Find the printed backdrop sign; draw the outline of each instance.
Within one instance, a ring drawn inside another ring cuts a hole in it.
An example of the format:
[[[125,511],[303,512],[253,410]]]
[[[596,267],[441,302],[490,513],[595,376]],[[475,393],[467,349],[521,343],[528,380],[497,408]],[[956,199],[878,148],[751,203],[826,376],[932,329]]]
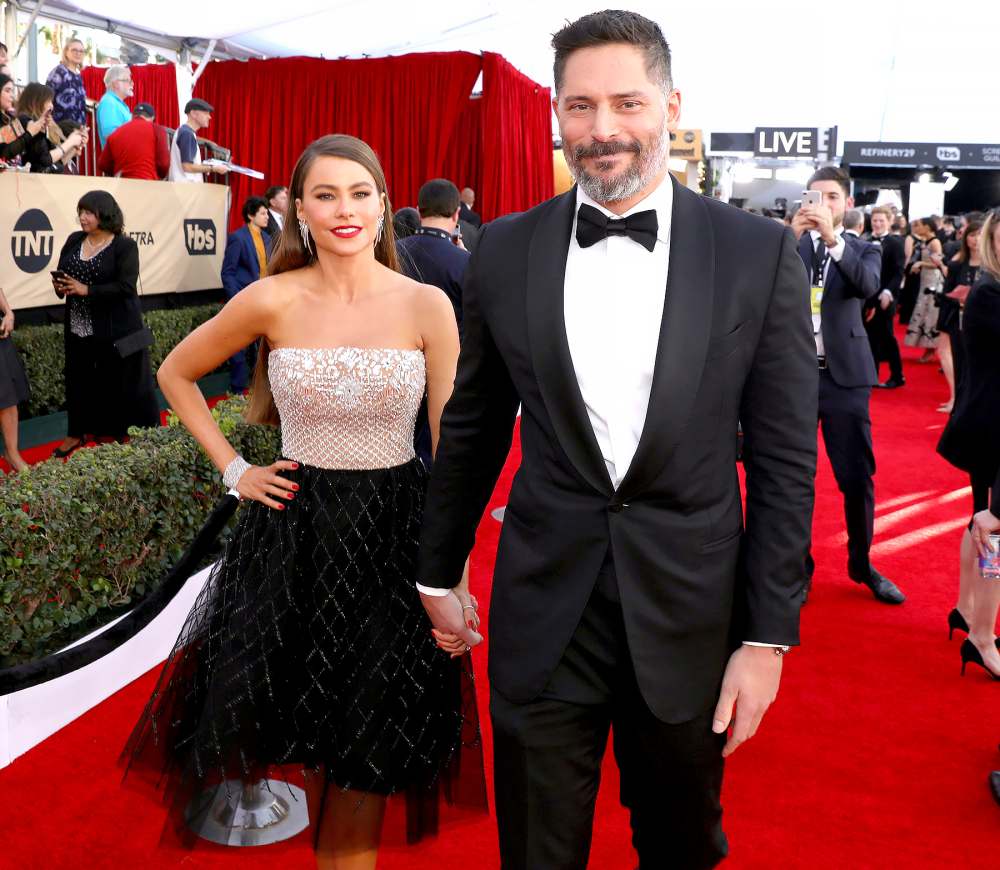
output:
[[[191,184],[109,178],[62,176],[0,172],[0,285],[14,310],[57,304],[49,273],[56,269],[63,244],[70,233],[80,228],[76,218],[76,204],[87,191],[99,189],[109,192],[119,204],[125,216],[125,233],[137,240],[140,256],[140,291],[145,295],[221,288],[220,275],[226,239],[228,188],[217,184]]]

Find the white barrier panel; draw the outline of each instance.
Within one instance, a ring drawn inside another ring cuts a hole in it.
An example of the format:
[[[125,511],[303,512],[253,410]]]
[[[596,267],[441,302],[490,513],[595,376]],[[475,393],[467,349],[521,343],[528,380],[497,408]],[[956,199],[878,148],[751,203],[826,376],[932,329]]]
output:
[[[171,601],[145,628],[108,654],[89,665],[44,683],[0,697],[0,768],[7,766],[20,756],[163,661],[172,649],[184,621],[211,572],[209,567],[192,576]],[[111,623],[89,637],[95,636],[111,627]],[[85,642],[90,637],[79,640],[75,645]],[[142,710],[137,708],[135,714],[137,719]]]
[[[60,251],[70,233],[79,230],[76,206],[83,194],[93,190],[105,190],[115,198],[124,213],[125,233],[135,239],[139,247],[141,292],[147,294],[209,290],[221,287],[221,269],[227,235],[228,187],[216,184],[190,184],[169,182],[4,172],[0,174],[0,283],[13,309],[59,304],[52,288],[50,272],[57,267]]]

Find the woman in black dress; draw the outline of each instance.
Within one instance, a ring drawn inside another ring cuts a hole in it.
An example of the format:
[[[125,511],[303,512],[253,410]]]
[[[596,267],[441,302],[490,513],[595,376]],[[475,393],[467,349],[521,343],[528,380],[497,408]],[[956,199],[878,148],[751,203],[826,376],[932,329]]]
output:
[[[224,483],[247,501],[232,539],[192,609],[125,752],[129,778],[151,779],[170,802],[182,842],[246,843],[248,828],[231,809],[239,795],[270,794],[290,802],[305,785],[319,868],[374,869],[387,806],[404,809],[408,841],[435,831],[445,803],[475,811],[486,809],[481,749],[465,641],[454,635],[434,635],[415,584],[416,560],[427,473],[413,449],[414,421],[425,394],[435,444],[442,407],[452,391],[459,348],[455,314],[444,293],[400,274],[383,171],[371,147],[350,136],[325,136],[308,147],[293,170],[288,211],[265,278],[249,285],[175,348],[160,367],[158,377],[171,406],[222,473]],[[225,439],[196,385],[199,377],[259,338],[261,342],[248,415],[253,422],[280,424],[283,458],[266,467],[248,465]],[[466,577],[457,592],[471,633],[479,621]]]
[[[938,299],[940,310],[938,321],[939,337],[937,350],[951,390],[949,401],[938,410],[950,413],[953,409],[956,395],[961,386],[964,367],[964,350],[961,340],[962,310],[971,287],[975,284],[980,270],[979,238],[984,220],[978,216],[973,216],[968,219],[958,252],[947,264],[947,274],[942,292]]]
[[[981,232],[979,248],[982,267],[977,282],[969,293],[964,312],[962,334],[965,350],[965,373],[955,408],[937,448],[948,461],[970,473],[974,514],[961,543],[960,584],[958,605],[948,616],[949,629],[967,631],[968,635],[961,648],[962,671],[968,661],[980,665],[996,680],[1000,680],[1000,652],[996,645],[995,627],[1000,599],[1000,582],[983,578],[976,556],[986,555],[990,536],[1000,531],[1000,212],[999,208],[986,219]]]
[[[11,334],[14,328],[14,313],[0,287],[0,427],[6,459],[16,472],[28,467],[18,450],[18,404],[28,399],[30,394],[24,368],[13,344]]]
[[[65,378],[68,425],[67,437],[53,455],[63,458],[86,442],[89,438],[124,441],[130,426],[158,427],[159,413],[155,395],[148,349],[152,342],[146,331],[136,290],[139,273],[138,244],[124,233],[124,216],[111,194],[101,190],[88,192],[80,199],[77,209],[82,230],[71,234],[62,248],[58,265],[59,276],[52,278],[57,295],[66,297],[64,332],[66,355]]]

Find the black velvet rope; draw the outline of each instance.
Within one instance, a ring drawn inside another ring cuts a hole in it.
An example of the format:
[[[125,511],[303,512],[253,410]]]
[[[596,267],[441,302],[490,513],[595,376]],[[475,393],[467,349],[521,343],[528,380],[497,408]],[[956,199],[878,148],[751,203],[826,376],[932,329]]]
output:
[[[208,554],[238,506],[238,498],[228,494],[220,500],[186,552],[160,585],[146,598],[116,624],[87,642],[38,660],[0,670],[0,696],[23,690],[67,674],[92,663],[113,651],[141,631],[170,603]]]

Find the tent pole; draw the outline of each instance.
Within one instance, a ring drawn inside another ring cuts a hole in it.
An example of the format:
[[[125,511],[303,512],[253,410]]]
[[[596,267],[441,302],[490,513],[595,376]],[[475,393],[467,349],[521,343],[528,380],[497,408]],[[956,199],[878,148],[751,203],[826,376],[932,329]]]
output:
[[[44,5],[44,0],[40,0],[35,6],[30,16],[24,35],[18,44],[13,56],[16,60],[28,37],[32,34],[32,29],[41,10]]]
[[[198,80],[210,61],[218,40],[212,37],[191,82],[192,93]]]

